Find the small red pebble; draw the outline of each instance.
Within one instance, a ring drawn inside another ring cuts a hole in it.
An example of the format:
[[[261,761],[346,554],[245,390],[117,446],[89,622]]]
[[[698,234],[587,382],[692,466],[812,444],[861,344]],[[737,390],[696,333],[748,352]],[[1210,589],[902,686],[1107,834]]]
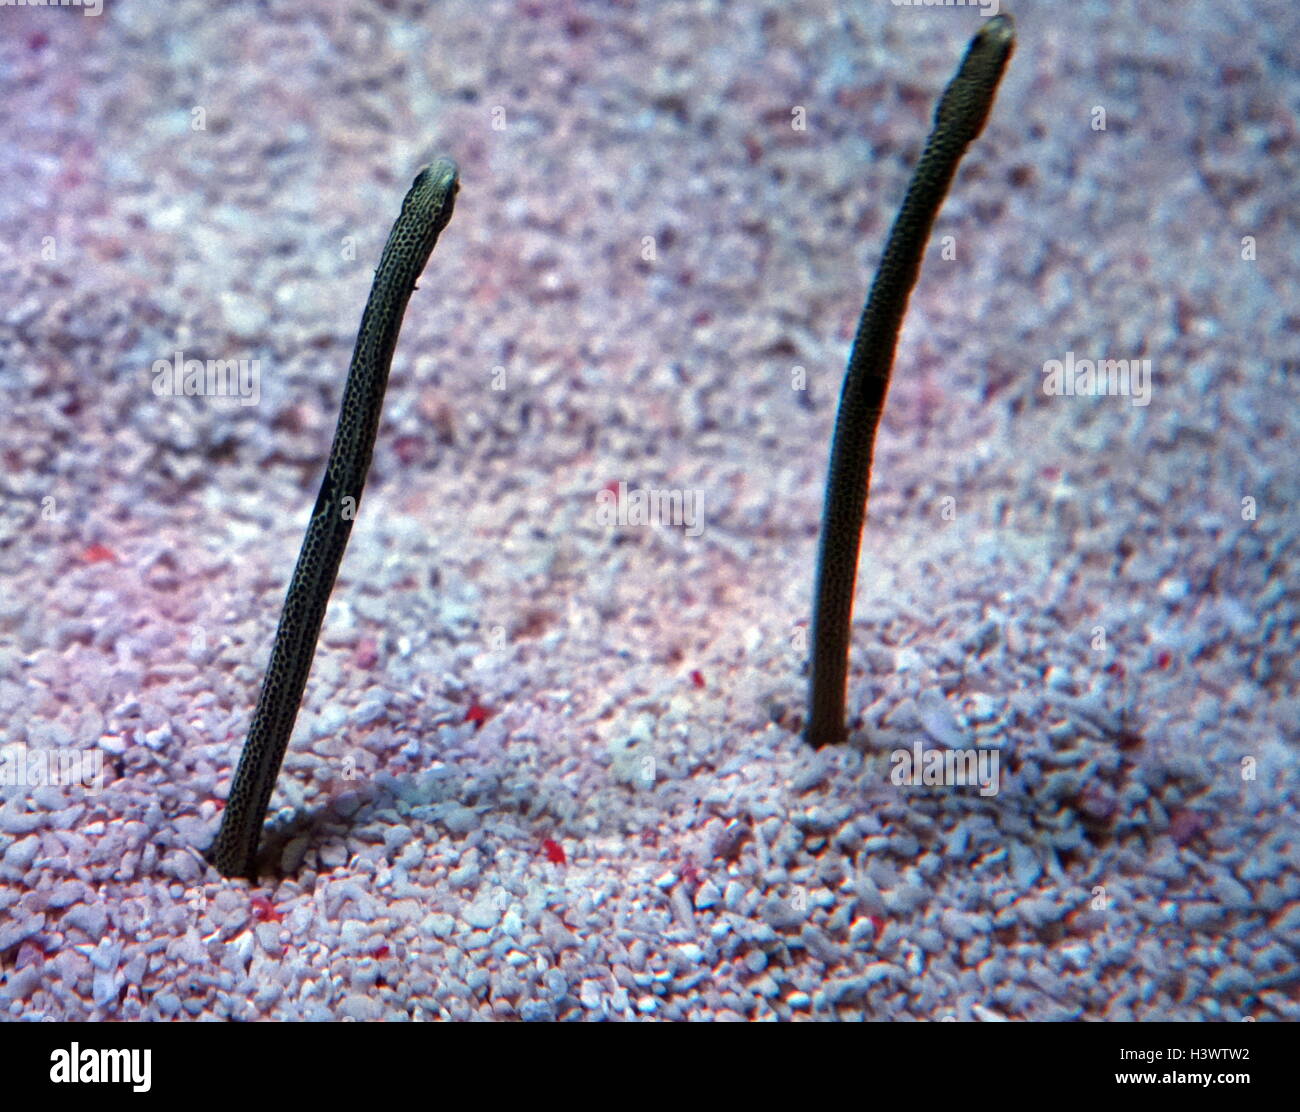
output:
[[[371,956],[377,959],[381,959],[386,957],[390,954],[390,949],[385,943],[373,950]]]
[[[1156,661],[1157,666],[1162,670],[1168,669],[1171,663],[1172,659],[1171,653],[1167,650],[1162,650],[1157,654]]]
[[[18,947],[15,962],[15,970],[21,970],[29,966],[38,966],[43,964],[46,956],[40,945],[30,940],[24,940]]]
[[[1141,733],[1136,730],[1122,729],[1121,730],[1116,740],[1120,749],[1127,751],[1135,749],[1144,744],[1144,739]]]
[[[478,703],[473,703],[467,711],[464,721],[474,723],[477,730],[492,716],[493,712]]]
[[[96,543],[91,545],[84,551],[83,556],[84,560],[89,563],[96,563],[106,561],[116,560],[116,554],[104,545]]]
[[[549,838],[542,841],[542,848],[549,862],[556,864],[567,864],[567,858],[563,846],[557,842]]]
[[[357,667],[366,670],[374,668],[378,660],[377,643],[373,638],[363,638],[358,643],[354,657]]]
[[[282,922],[283,914],[275,909],[270,900],[262,896],[252,897],[251,905],[254,916],[259,922]]]
[[[1200,812],[1185,809],[1177,811],[1170,816],[1169,832],[1172,839],[1179,847],[1185,846],[1205,832],[1209,825],[1207,818]]]
[[[1112,821],[1118,809],[1118,801],[1114,793],[1105,785],[1096,781],[1088,781],[1076,798],[1075,805],[1088,819],[1098,823],[1108,823]]]
[[[409,466],[417,462],[423,450],[423,439],[417,436],[403,436],[397,438],[394,444],[394,450],[402,464]]]
[[[689,675],[694,686],[701,689],[705,687],[705,679],[702,673],[698,670],[693,670]]]
[[[1126,675],[1126,671],[1122,663],[1114,661],[1107,666],[1106,672],[1122,680]]]

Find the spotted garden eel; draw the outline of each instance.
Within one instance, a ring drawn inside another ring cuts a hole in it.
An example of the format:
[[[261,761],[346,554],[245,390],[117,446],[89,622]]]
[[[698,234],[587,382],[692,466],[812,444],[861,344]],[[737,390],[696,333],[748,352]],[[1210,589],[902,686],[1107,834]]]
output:
[[[1007,15],[990,18],[971,41],[963,61],[936,108],[933,128],[914,172],[891,232],[859,324],[842,390],[832,443],[820,541],[812,625],[812,650],[807,740],[815,748],[847,740],[845,704],[853,602],[875,435],[887,391],[898,334],[932,226],[966,148],[982,132],[1003,73],[1014,49],[1014,23]]]
[[[408,301],[440,235],[450,219],[459,185],[456,163],[442,157],[422,169],[409,190],[382,253],[362,318],[343,394],[341,410],[320,490],[285,600],[260,696],[232,784],[218,835],[205,856],[222,876],[255,878],[257,848],[266,812],[300,706],[326,608],[364,487],[376,437],[393,354]]]

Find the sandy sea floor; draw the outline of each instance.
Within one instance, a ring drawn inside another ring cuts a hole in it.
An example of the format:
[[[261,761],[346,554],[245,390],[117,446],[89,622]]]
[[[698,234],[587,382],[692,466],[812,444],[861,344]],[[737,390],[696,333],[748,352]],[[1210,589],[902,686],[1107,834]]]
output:
[[[0,753],[33,773],[0,786],[0,1018],[1277,1019],[1300,1019],[1300,832],[1297,828],[1298,162],[1300,19],[1292,3],[1015,3],[1019,43],[986,131],[968,152],[940,218],[906,319],[877,450],[855,613],[848,747],[815,753],[800,740],[812,579],[830,431],[857,314],[940,93],[980,21],[978,10],[871,3],[558,3],[213,4],[0,9]],[[405,318],[367,488],[272,808],[261,884],[222,880],[198,858],[215,833],[333,429],[352,343],[378,253],[415,170],[437,152],[461,164],[461,196]],[[996,754],[999,789],[892,783],[896,754],[917,748]],[[248,398],[157,395],[155,362],[181,359],[257,361]],[[1064,396],[1043,390],[1050,361],[1134,360],[1151,372],[1144,396]],[[690,522],[606,521],[651,492],[680,496]]]

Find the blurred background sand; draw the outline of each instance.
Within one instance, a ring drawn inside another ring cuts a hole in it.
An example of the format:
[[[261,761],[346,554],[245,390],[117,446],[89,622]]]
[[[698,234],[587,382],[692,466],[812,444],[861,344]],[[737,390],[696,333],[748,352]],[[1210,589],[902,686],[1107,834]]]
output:
[[[1292,4],[1015,4],[1019,43],[985,134],[971,147],[945,204],[906,320],[876,455],[858,595],[850,692],[854,745],[816,756],[798,739],[814,553],[834,410],[857,315],[939,95],[981,19],[978,10],[819,3],[469,3],[113,4],[98,18],[74,9],[0,8],[0,461],[0,738],[9,752],[103,761],[100,785],[0,785],[0,1016],[139,1018],[1299,1018],[1296,772],[1297,17]],[[372,469],[272,812],[263,885],[222,882],[195,858],[214,833],[322,468],[370,275],[406,187],[423,161],[442,152],[461,164],[462,194],[405,319]],[[917,743],[997,750],[1002,791],[891,785],[890,753]],[[1046,396],[1044,364],[1073,358],[1151,360],[1151,400]],[[183,358],[256,361],[257,399],[156,396],[154,364]],[[604,524],[597,496],[620,487],[696,498],[703,528]]]

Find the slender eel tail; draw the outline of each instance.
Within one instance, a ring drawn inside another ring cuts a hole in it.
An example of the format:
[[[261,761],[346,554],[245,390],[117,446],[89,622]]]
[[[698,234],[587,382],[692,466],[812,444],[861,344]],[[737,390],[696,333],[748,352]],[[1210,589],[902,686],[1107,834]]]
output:
[[[812,651],[807,739],[814,748],[844,742],[847,738],[845,705],[853,601],[875,435],[887,391],[898,334],[932,226],[964,151],[983,129],[1000,80],[1014,48],[1014,24],[1007,15],[990,18],[972,40],[963,61],[936,108],[933,127],[892,229],[858,327],[843,387],[832,444],[821,533],[812,627]]]
[[[450,221],[458,185],[457,166],[449,159],[438,159],[420,172],[407,194],[382,253],[362,319],[343,394],[341,411],[322,483],[285,600],[262,689],[234,779],[218,835],[205,856],[222,876],[255,878],[257,849],[265,816],[301,702],[325,611],[361,498],[377,432],[394,349],[408,301],[444,226]]]

